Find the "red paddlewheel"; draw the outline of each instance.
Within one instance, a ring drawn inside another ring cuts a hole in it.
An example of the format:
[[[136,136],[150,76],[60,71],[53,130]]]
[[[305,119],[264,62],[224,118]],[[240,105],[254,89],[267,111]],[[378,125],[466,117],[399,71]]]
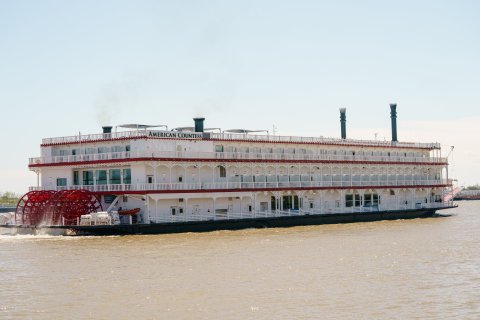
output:
[[[103,209],[98,198],[88,190],[63,190],[57,192],[49,201],[46,213],[47,218],[52,225],[57,225],[61,224],[68,225],[73,225],[77,223],[77,219],[82,215],[89,214]]]
[[[54,196],[56,192],[51,190],[47,191],[32,191],[25,194],[19,201],[16,208],[15,215],[15,221],[19,221],[21,218],[21,223],[24,225],[36,226],[40,224],[45,221],[45,209],[50,199]]]
[[[73,225],[77,223],[77,219],[82,215],[88,214],[102,210],[101,204],[98,198],[94,194],[87,190],[64,190],[56,192],[57,191],[31,191],[24,195],[19,201],[16,208],[15,217],[16,221],[21,221],[22,225],[37,226],[41,224],[52,225],[58,225],[62,224],[69,225]]]

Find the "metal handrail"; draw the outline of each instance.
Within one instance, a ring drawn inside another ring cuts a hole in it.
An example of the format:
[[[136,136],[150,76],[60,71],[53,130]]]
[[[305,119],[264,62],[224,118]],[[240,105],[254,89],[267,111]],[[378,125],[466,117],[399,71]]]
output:
[[[301,143],[315,143],[332,145],[362,145],[388,147],[422,148],[425,149],[440,149],[440,143],[424,143],[402,142],[350,139],[346,140],[337,138],[321,137],[284,136],[272,135],[258,135],[246,134],[224,133],[209,133],[209,139],[219,140],[262,141],[270,142]],[[133,131],[124,131],[109,133],[103,133],[82,135],[46,138],[42,139],[42,145],[72,143],[80,143],[94,141],[116,139],[143,138],[147,138],[147,131],[143,130],[137,130]]]
[[[305,188],[322,188],[349,187],[353,188],[360,187],[369,187],[373,188],[380,187],[403,187],[442,186],[447,185],[451,181],[443,180],[418,180],[384,181],[335,181],[329,180],[327,181],[286,181],[264,182],[203,182],[197,183],[193,182],[177,183],[128,184],[113,184],[91,185],[79,185],[59,186],[51,188],[45,187],[30,187],[30,191],[41,190],[72,190],[85,189],[94,192],[140,191],[176,191],[199,190],[224,190],[233,189],[237,190],[266,189]]]
[[[425,163],[434,163],[447,164],[447,158],[439,157],[410,157],[388,156],[347,155],[315,154],[289,153],[241,152],[202,152],[156,151],[152,152],[146,151],[137,152],[127,151],[121,152],[114,152],[71,155],[44,157],[35,157],[29,159],[29,165],[35,165],[57,163],[79,162],[92,161],[113,160],[139,158],[162,158],[185,159],[206,159],[229,160],[257,160],[272,161],[276,160],[289,161],[345,161],[360,162],[364,161],[375,162]]]

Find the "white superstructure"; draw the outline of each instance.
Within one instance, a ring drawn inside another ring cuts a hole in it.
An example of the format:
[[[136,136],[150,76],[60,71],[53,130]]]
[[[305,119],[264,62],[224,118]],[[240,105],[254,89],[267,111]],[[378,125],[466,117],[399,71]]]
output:
[[[111,132],[111,127],[106,127],[103,133],[43,139],[40,157],[30,159],[29,168],[38,174],[39,185],[30,190],[62,190],[87,189],[100,196],[103,209],[110,212],[140,208],[132,222],[149,223],[244,218],[321,213],[387,211],[442,207],[444,191],[449,185],[447,159],[441,157],[439,143],[409,143],[393,141],[372,141],[326,138],[296,137],[249,133],[203,132],[203,119],[196,118],[195,128],[176,131],[161,130],[139,125],[130,130]]]

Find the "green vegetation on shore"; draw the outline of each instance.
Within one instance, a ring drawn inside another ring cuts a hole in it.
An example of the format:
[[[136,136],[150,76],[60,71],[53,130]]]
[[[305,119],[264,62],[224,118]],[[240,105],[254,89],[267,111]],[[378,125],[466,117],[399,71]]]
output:
[[[480,190],[480,186],[479,184],[475,184],[477,185],[474,185],[466,187],[465,188],[464,190]]]
[[[16,206],[20,196],[12,192],[0,192],[0,206]]]

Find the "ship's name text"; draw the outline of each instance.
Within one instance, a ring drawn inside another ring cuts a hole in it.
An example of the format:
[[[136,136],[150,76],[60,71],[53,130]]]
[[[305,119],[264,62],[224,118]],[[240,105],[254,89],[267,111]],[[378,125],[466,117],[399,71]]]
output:
[[[202,133],[190,133],[192,132],[187,133],[183,132],[163,131],[149,131],[148,137],[163,138],[168,138],[189,139],[198,139],[202,138]]]

